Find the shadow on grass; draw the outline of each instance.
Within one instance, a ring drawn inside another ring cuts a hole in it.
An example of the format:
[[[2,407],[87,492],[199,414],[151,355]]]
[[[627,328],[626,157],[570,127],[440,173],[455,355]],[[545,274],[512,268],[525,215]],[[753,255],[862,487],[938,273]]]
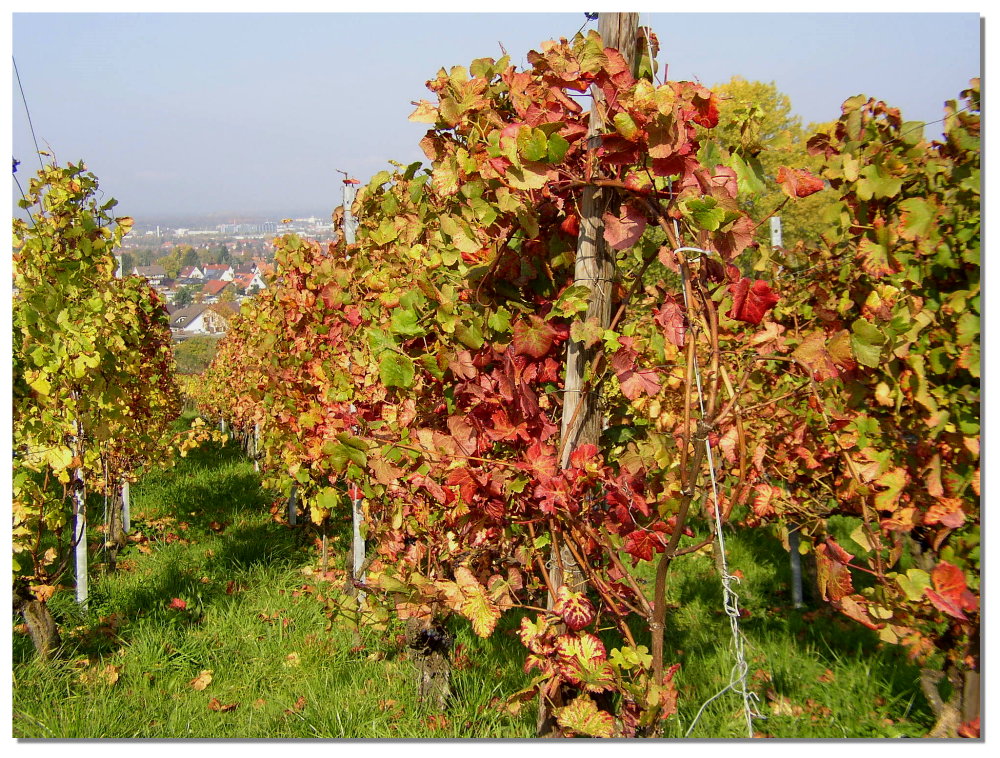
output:
[[[228,603],[233,599],[226,593],[226,579],[264,568],[302,565],[308,561],[301,548],[306,540],[299,531],[272,520],[268,510],[276,495],[261,488],[259,476],[233,441],[225,445],[207,444],[197,447],[171,469],[150,471],[132,490],[132,539],[118,554],[119,567],[132,563],[132,569],[105,574],[100,553],[92,554],[90,590],[86,611],[76,604],[71,591],[58,592],[49,603],[63,634],[67,655],[108,653],[129,636],[129,627],[138,620],[162,619],[170,624],[193,614],[179,614],[167,606],[172,598],[182,598],[201,607]],[[34,649],[28,637],[15,634],[12,648],[14,663],[25,662],[34,656]],[[101,633],[112,613],[127,620],[117,634]],[[199,580],[205,575],[216,579],[205,584]]]
[[[802,670],[791,663],[811,658],[821,667],[831,669],[850,662],[866,666],[870,680],[884,682],[892,699],[914,699],[915,717],[931,713],[917,687],[919,670],[907,657],[903,647],[880,643],[877,633],[847,618],[818,597],[818,591],[807,584],[805,606],[793,608],[790,591],[791,575],[789,555],[778,539],[761,529],[727,534],[730,572],[740,568],[747,578],[733,587],[739,598],[739,607],[746,615],[738,624],[749,639],[759,641],[758,647],[768,646],[787,649],[788,653],[777,660],[760,662],[772,677],[768,687],[780,695],[793,692],[802,687]],[[713,566],[709,564],[673,574],[671,595],[677,607],[668,612],[666,627],[666,649],[683,649],[686,660],[699,660],[717,653],[721,646],[729,647],[729,630],[725,620],[721,582]],[[684,622],[683,615],[688,608],[703,618],[719,619],[710,629]]]

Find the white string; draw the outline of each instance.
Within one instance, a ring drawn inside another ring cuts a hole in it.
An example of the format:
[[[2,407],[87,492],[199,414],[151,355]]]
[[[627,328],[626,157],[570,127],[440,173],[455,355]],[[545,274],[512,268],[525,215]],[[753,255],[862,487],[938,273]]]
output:
[[[732,635],[732,643],[736,662],[731,672],[729,684],[706,701],[701,707],[687,730],[685,737],[689,736],[707,705],[730,689],[734,690],[742,697],[744,705],[744,715],[747,723],[748,737],[753,738],[753,718],[765,718],[759,712],[755,704],[759,699],[755,692],[747,690],[746,679],[749,667],[744,654],[744,638],[739,628],[738,620],[740,616],[739,598],[732,586],[732,582],[739,583],[739,579],[728,572],[718,487],[710,441],[706,435],[704,441],[712,489],[715,515],[715,524],[720,556],[720,570],[723,593],[724,611],[729,618]],[[705,418],[703,390],[698,362],[695,360],[693,365],[701,417]],[[682,287],[685,309],[690,309],[687,292],[687,280],[686,267],[681,265]],[[697,252],[699,256],[711,254],[698,248],[683,247],[675,250],[674,254],[681,252]]]
[[[651,14],[646,13],[647,21],[645,25],[646,31],[644,35],[648,54],[649,55],[651,76],[654,83],[663,84],[662,79],[656,74],[656,61],[654,57],[652,49],[651,34],[652,27],[651,20]]]

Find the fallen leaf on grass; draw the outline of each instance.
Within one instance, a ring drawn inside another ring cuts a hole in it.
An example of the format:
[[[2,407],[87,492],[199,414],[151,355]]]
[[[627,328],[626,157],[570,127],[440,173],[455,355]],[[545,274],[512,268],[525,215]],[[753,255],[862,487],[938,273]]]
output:
[[[447,718],[441,714],[435,714],[429,716],[425,719],[425,723],[431,731],[438,731],[446,729],[449,723]]]
[[[213,711],[220,712],[226,712],[234,710],[239,706],[239,703],[223,704],[216,698],[212,697],[208,703],[208,708]]]
[[[301,711],[307,703],[305,696],[300,696],[296,701],[293,706],[289,709],[285,709],[285,714],[290,714]]]
[[[188,607],[185,601],[179,598],[173,598],[170,602],[168,607],[172,609],[180,610],[184,610]]]
[[[301,665],[301,660],[299,654],[295,652],[286,655],[286,666],[297,666]]]
[[[262,698],[259,698],[253,702],[253,708],[258,709],[258,710],[262,708],[266,705],[266,700]]]
[[[189,683],[192,688],[199,691],[206,689],[213,679],[213,670],[202,670],[199,675],[190,681]]]
[[[779,695],[772,690],[769,690],[766,695],[771,702],[770,706],[774,715],[778,716],[782,715],[789,716],[801,716],[804,712],[804,708],[793,703],[787,696]]]
[[[79,680],[84,684],[105,684],[109,686],[113,685],[119,680],[122,667],[121,665],[117,666],[111,664],[107,664],[103,668],[89,667],[83,670],[79,675]]]
[[[835,677],[832,671],[827,668],[822,675],[818,676],[818,681],[822,683],[830,683],[834,681]]]

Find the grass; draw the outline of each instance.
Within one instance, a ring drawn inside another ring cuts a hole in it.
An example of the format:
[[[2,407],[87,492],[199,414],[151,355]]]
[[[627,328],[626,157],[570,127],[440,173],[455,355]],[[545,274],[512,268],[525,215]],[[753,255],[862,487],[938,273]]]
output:
[[[527,685],[522,648],[514,633],[519,619],[505,618],[491,639],[480,639],[461,621],[453,624],[458,648],[449,710],[443,716],[426,710],[416,699],[415,669],[402,641],[401,627],[358,636],[339,621],[331,622],[323,599],[330,591],[314,571],[317,553],[302,529],[290,529],[269,515],[273,494],[262,491],[252,466],[232,446],[199,448],[172,470],[151,474],[133,490],[133,542],[119,557],[119,572],[92,577],[89,609],[80,611],[68,590],[58,593],[50,603],[63,631],[64,645],[56,661],[36,661],[28,637],[16,632],[13,647],[13,734],[20,738],[530,738],[534,735],[535,706],[503,707],[505,697]],[[760,532],[729,535],[729,566],[745,575],[738,588],[750,686],[759,695],[757,733],[786,738],[922,736],[934,722],[917,684],[917,673],[896,648],[881,648],[871,632],[821,607],[799,610],[788,607],[788,558],[775,539]],[[683,664],[676,678],[681,692],[678,714],[669,720],[665,736],[705,738],[746,737],[740,699],[730,691],[709,703],[692,727],[701,705],[727,685],[733,664],[729,623],[722,611],[720,585],[710,554],[680,560],[670,583],[667,659]],[[335,554],[346,552],[346,533],[334,535]],[[204,690],[191,685],[204,671],[212,672]],[[169,606],[175,597],[186,602],[183,611]]]

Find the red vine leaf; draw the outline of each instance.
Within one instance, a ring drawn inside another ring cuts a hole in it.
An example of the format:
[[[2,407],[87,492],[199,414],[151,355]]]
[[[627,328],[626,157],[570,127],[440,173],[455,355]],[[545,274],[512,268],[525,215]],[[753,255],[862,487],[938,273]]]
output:
[[[957,732],[960,737],[975,739],[980,738],[981,728],[981,718],[977,716],[975,719],[964,723],[958,728]]]
[[[597,446],[591,443],[585,443],[574,450],[570,457],[570,466],[573,468],[583,469],[588,461],[598,456],[599,450]]]
[[[564,622],[569,629],[576,631],[588,625],[594,618],[595,610],[588,598],[582,593],[570,591],[566,585],[561,585],[557,592],[556,601],[553,606],[553,610]]]
[[[625,539],[624,548],[627,553],[635,558],[648,561],[652,560],[654,553],[660,553],[664,551],[667,543],[665,536],[669,531],[669,527],[662,521],[658,521],[648,529],[637,529],[628,534]]]
[[[600,692],[613,686],[614,678],[604,645],[599,638],[588,632],[574,632],[560,635],[555,642],[555,649],[559,673],[572,683],[578,685],[591,692]]]
[[[544,319],[535,315],[531,315],[528,321],[520,320],[514,326],[514,334],[513,345],[515,354],[524,354],[537,359],[543,358],[552,346],[557,334],[556,329]]]
[[[853,586],[850,571],[847,564],[855,557],[848,553],[830,538],[816,547],[817,567],[817,579],[822,597],[834,603],[853,593]]]
[[[755,280],[751,283],[749,278],[744,277],[727,288],[733,295],[733,306],[727,315],[731,318],[755,325],[759,324],[765,315],[780,299],[778,295],[772,291],[769,285],[762,280]]]
[[[604,227],[604,238],[611,247],[617,250],[622,250],[634,246],[646,228],[647,222],[645,214],[631,204],[624,203],[618,216],[609,212],[603,215]]]
[[[803,198],[820,191],[824,188],[824,181],[803,169],[796,169],[782,166],[778,169],[776,178],[784,193],[792,198]]]
[[[959,498],[938,497],[936,503],[930,507],[924,515],[924,525],[940,524],[951,529],[956,529],[962,526],[966,518],[963,508],[963,501]]]
[[[659,309],[654,311],[654,322],[659,325],[665,338],[674,345],[678,347],[683,347],[685,338],[687,322],[681,305],[668,295]]]
[[[611,357],[611,365],[618,377],[622,392],[629,400],[635,400],[642,395],[656,396],[660,389],[660,384],[657,372],[653,369],[636,369],[637,352],[630,347],[633,343],[632,339],[623,337],[619,340],[623,346]]]
[[[925,593],[935,607],[951,617],[961,620],[968,620],[963,611],[975,611],[978,607],[978,602],[976,598],[968,589],[963,572],[957,566],[942,560],[931,572],[931,578],[934,589],[926,588]]]
[[[756,484],[754,488],[756,493],[752,502],[752,511],[759,517],[764,518],[772,516],[776,514],[775,501],[782,495],[782,490],[778,487],[765,483]]]

